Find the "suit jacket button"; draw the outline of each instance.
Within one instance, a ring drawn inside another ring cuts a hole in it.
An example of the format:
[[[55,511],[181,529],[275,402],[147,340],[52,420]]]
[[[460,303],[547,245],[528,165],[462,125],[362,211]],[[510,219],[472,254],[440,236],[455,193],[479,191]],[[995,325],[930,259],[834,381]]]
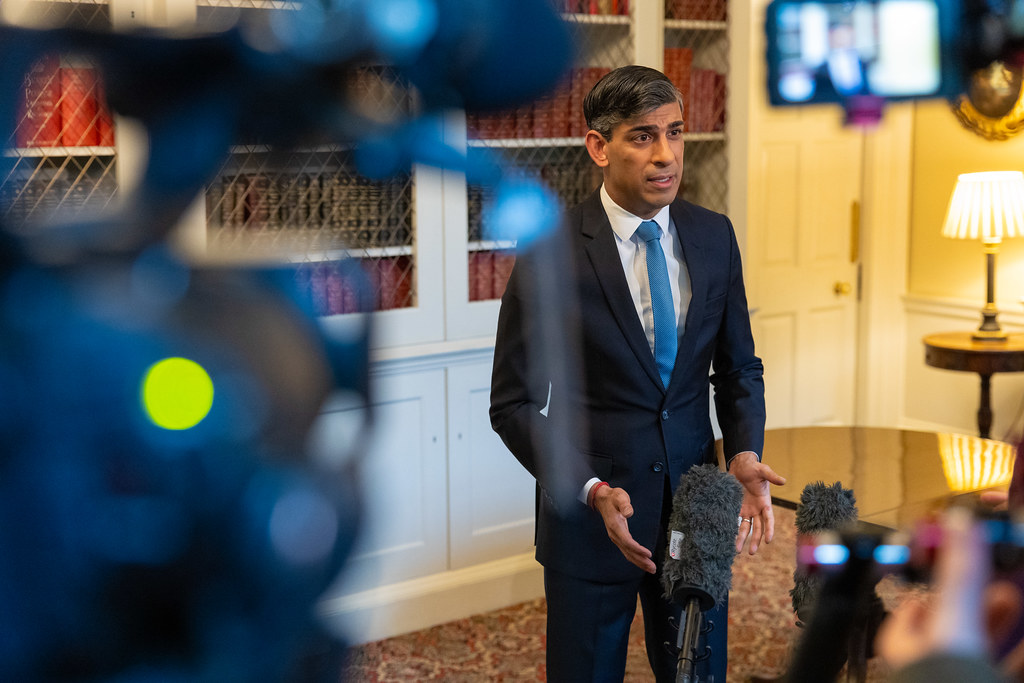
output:
[[[663,410],[661,414],[662,421],[663,420],[667,420],[669,417],[669,413],[667,410]]]
[[[656,473],[662,472],[664,468],[664,464],[659,461],[654,463],[651,467],[652,471]]]

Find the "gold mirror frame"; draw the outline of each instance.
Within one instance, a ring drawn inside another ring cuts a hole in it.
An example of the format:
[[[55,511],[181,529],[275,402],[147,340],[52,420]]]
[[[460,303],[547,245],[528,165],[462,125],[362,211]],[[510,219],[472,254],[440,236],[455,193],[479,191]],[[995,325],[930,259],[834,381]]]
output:
[[[995,61],[987,67],[972,73],[969,92],[961,95],[953,105],[953,111],[963,126],[989,140],[1005,140],[1024,130],[1024,88],[1021,84],[1021,68],[1008,67],[1003,62]]]

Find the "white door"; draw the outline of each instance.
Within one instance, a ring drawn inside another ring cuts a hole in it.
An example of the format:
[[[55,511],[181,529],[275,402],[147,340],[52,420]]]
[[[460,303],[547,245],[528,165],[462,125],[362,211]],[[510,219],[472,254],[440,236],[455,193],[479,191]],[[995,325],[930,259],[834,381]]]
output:
[[[857,245],[864,135],[856,128],[843,128],[841,111],[835,107],[769,108],[760,97],[752,104],[749,182],[749,232],[747,268],[757,352],[764,360],[768,427],[853,424],[855,410],[858,285]]]

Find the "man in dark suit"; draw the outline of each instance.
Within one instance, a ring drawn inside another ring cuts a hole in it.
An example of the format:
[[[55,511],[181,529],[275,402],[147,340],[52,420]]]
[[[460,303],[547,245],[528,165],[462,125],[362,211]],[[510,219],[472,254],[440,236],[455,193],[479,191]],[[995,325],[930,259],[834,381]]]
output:
[[[538,482],[537,557],[544,569],[547,604],[547,669],[549,681],[622,681],[629,633],[638,595],[643,609],[648,657],[658,681],[673,681],[676,659],[663,645],[676,639],[669,619],[681,610],[663,597],[659,581],[673,492],[680,478],[692,465],[717,462],[708,400],[711,383],[729,469],[744,487],[737,550],[749,539],[749,553],[774,536],[769,484],[785,481],[760,460],[764,428],[763,367],[754,350],[735,234],[728,218],[677,198],[683,163],[683,113],[680,93],[661,72],[632,65],[612,71],[596,84],[584,100],[587,151],[603,173],[603,186],[568,214],[558,235],[519,256],[501,303],[491,389],[491,426]],[[536,360],[545,342],[536,337],[543,324],[542,300],[556,303],[578,339],[571,358],[579,373],[562,381]],[[712,671],[715,683],[725,683],[727,604],[712,611]],[[552,274],[548,256],[563,246],[568,253],[564,267]],[[561,278],[567,285],[565,292],[536,292],[543,283]],[[552,424],[570,425],[562,434],[550,434]]]

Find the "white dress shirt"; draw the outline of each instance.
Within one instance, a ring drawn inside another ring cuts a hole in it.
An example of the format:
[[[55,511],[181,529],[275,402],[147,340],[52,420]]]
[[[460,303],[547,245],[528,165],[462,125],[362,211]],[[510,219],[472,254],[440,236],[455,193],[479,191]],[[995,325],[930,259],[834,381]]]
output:
[[[634,236],[637,229],[644,220],[615,204],[602,184],[600,191],[601,200],[615,236],[620,258],[632,299],[652,350],[654,346],[654,327],[650,291],[647,275],[646,256],[646,243]],[[682,335],[686,314],[691,296],[689,277],[674,223],[670,216],[669,208],[665,205],[653,219],[661,229],[661,245],[665,254],[676,317],[678,336]]]

